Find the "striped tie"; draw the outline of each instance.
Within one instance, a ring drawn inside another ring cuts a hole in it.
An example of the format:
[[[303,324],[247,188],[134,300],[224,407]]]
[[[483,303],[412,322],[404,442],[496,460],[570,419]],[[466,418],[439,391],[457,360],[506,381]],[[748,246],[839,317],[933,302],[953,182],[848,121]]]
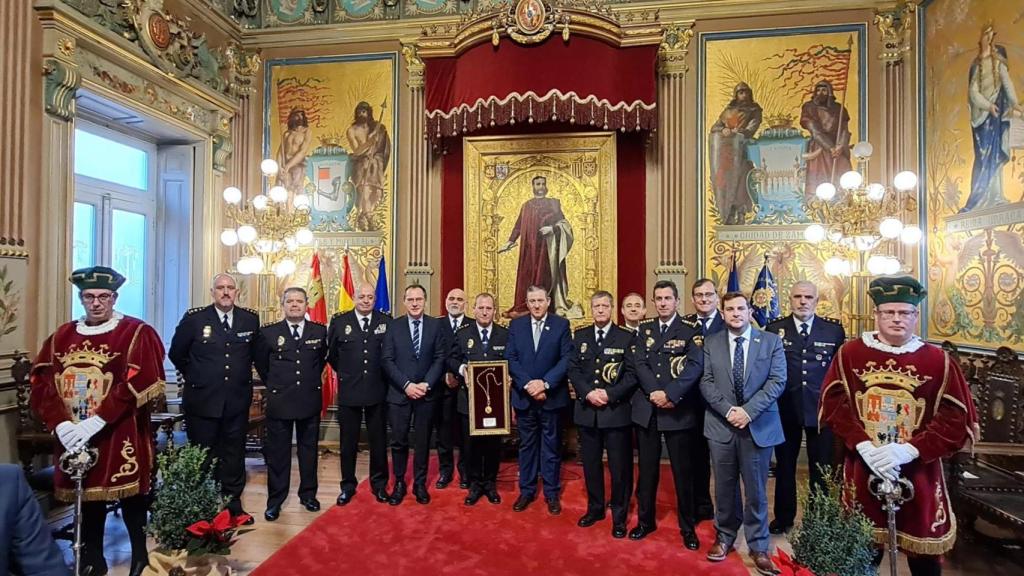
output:
[[[420,333],[420,320],[413,320],[413,349],[415,357],[418,359],[420,355],[421,342]]]

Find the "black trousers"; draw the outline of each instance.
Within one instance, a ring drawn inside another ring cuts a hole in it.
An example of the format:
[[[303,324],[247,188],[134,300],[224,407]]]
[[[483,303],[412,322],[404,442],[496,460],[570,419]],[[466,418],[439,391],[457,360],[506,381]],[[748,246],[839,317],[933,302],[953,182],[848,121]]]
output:
[[[797,510],[797,494],[796,471],[802,438],[806,434],[810,485],[812,489],[825,489],[825,479],[818,466],[827,466],[832,464],[832,449],[833,433],[826,428],[820,431],[815,427],[806,427],[797,419],[783,419],[784,443],[775,447],[776,471],[774,514],[775,521],[784,527],[793,526]]]
[[[695,507],[698,515],[708,517],[713,516],[714,508],[710,490],[711,480],[711,459],[709,445],[707,439],[703,437],[705,411],[702,407],[698,412],[698,420],[695,428],[698,433],[696,440],[695,455],[692,478],[693,478]]]
[[[217,458],[215,477],[221,485],[221,492],[232,498],[228,505],[234,515],[241,512],[240,498],[245,486],[245,447],[248,422],[248,411],[215,418],[187,415],[185,420],[188,440],[192,443],[209,448],[208,458]]]
[[[268,417],[265,421],[264,453],[268,474],[268,485],[267,508],[281,506],[289,494],[290,484],[293,429],[295,434],[300,477],[298,493],[300,500],[315,499],[318,486],[317,474],[318,460],[318,446],[320,419],[318,415],[301,419],[280,419]]]
[[[502,440],[502,436],[493,435],[481,436],[470,436],[468,415],[459,414],[461,433],[465,443],[466,477],[471,484],[471,489],[485,491],[496,488],[497,475],[500,467]]]
[[[638,449],[638,473],[636,494],[638,505],[638,523],[651,527],[656,527],[655,505],[660,472],[661,444],[662,435],[669,454],[670,464],[672,470],[677,504],[678,525],[681,531],[693,531],[696,524],[696,512],[694,494],[693,468],[699,441],[704,441],[696,428],[662,432],[657,429],[657,420],[653,416],[649,427],[636,426]]]
[[[410,424],[414,429],[413,446],[414,450],[413,479],[415,486],[426,486],[430,445],[435,409],[433,401],[411,400],[404,404],[388,404],[388,419],[391,429],[391,446],[393,474],[396,482],[404,482],[408,465]]]
[[[465,443],[467,436],[463,434],[457,407],[457,391],[446,388],[439,399],[435,402],[437,405],[435,419],[435,423],[437,430],[437,441],[436,445],[439,463],[439,471],[442,476],[453,477],[453,472],[457,469],[460,481],[467,478],[466,464]],[[456,463],[454,453],[457,447],[460,452]]]
[[[369,445],[369,477],[371,488],[374,492],[387,488],[389,475],[387,467],[387,439],[386,434],[387,422],[386,418],[387,404],[383,402],[367,406],[337,406],[337,416],[340,429],[341,469],[341,488],[354,491],[358,484],[355,471],[361,425],[365,421]]]
[[[93,574],[105,573],[108,569],[103,554],[105,525],[108,511],[107,507],[109,503],[104,501],[83,502],[82,515],[83,567],[93,566]],[[141,494],[120,499],[121,515],[130,540],[132,555],[132,564],[146,561],[148,554],[145,530],[149,505],[149,496]]]
[[[602,459],[603,453],[607,449],[609,470],[611,479],[610,498],[613,523],[617,525],[625,525],[628,515],[630,495],[632,491],[632,427],[628,426],[603,429],[589,426],[578,426],[581,445],[581,456],[588,499],[587,508],[588,513],[604,517],[605,497],[604,473]]]

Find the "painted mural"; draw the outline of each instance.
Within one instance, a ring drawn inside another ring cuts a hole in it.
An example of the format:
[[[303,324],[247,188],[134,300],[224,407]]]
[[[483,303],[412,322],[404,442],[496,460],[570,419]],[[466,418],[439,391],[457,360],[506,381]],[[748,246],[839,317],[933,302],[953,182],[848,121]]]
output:
[[[922,42],[922,160],[927,201],[922,215],[930,224],[927,252],[929,290],[927,336],[937,340],[950,340],[961,345],[989,348],[1005,345],[1024,351],[1024,105],[1020,99],[1024,88],[1024,6],[1018,3],[970,2],[963,0],[938,0],[927,4],[921,12]]]

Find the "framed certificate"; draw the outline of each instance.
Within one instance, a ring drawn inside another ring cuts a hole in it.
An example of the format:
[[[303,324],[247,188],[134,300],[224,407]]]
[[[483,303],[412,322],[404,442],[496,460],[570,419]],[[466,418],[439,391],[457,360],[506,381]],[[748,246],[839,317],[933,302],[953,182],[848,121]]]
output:
[[[507,361],[475,362],[468,363],[466,369],[466,382],[468,391],[469,415],[470,436],[497,435],[507,435],[511,433],[510,396],[510,378]]]

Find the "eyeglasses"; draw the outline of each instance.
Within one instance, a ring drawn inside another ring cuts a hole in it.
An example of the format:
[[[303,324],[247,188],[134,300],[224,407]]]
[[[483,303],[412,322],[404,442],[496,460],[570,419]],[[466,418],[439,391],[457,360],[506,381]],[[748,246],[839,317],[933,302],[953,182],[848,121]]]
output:
[[[918,314],[918,310],[876,310],[876,312],[881,318],[889,320],[895,318],[915,318]]]
[[[85,303],[90,304],[98,300],[101,304],[106,304],[114,298],[115,294],[113,293],[106,293],[97,295],[93,294],[84,294],[80,295],[81,300]]]
[[[694,299],[710,299],[712,298],[717,294],[714,292],[696,292],[692,294]]]

